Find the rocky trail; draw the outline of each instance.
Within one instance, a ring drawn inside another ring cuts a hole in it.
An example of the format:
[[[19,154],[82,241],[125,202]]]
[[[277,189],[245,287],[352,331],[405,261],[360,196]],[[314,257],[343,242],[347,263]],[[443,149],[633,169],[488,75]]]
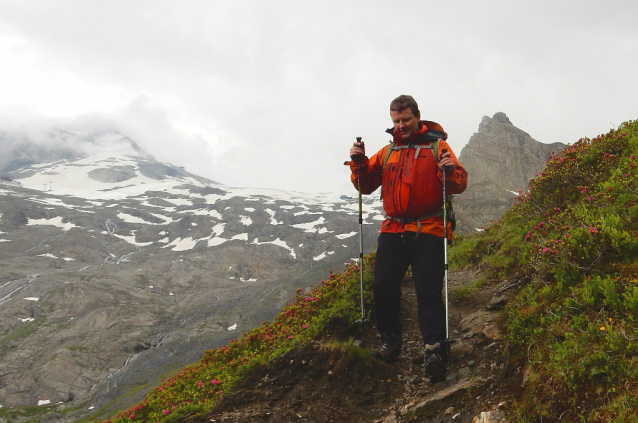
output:
[[[404,343],[401,358],[396,362],[387,364],[357,355],[355,346],[347,352],[335,346],[335,341],[371,348],[380,342],[372,322],[355,332],[338,327],[331,328],[325,337],[307,348],[290,352],[248,379],[233,394],[224,396],[209,415],[190,418],[188,422],[368,422],[383,423],[406,422],[502,422],[511,404],[510,388],[521,384],[522,374],[506,369],[503,339],[498,324],[498,313],[517,284],[505,281],[475,289],[467,298],[456,298],[454,292],[473,283],[481,276],[478,270],[464,270],[450,273],[450,332],[454,341],[446,381],[434,384],[430,382],[423,370],[423,345],[416,320],[416,297],[411,280],[407,277],[403,284],[402,316],[404,327]]]

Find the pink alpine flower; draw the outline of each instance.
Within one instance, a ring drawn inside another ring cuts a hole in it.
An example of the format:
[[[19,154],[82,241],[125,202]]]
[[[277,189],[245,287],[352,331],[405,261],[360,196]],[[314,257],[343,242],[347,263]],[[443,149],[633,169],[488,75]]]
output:
[[[591,227],[589,231],[591,233],[596,233],[597,231],[598,230],[594,227]]]

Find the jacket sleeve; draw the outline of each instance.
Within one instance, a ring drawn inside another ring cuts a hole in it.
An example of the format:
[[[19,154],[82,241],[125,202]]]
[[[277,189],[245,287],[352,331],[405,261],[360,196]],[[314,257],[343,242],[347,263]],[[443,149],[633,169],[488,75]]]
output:
[[[451,156],[455,164],[455,172],[450,176],[446,176],[446,189],[449,194],[461,194],[467,187],[468,182],[467,179],[467,172],[458,160],[454,153],[447,142],[442,140],[439,145],[439,155],[443,149],[447,149]],[[443,183],[443,174],[440,170],[438,173],[439,178]]]
[[[359,165],[361,168],[361,173],[360,177],[361,181],[361,190],[363,194],[369,194],[375,191],[382,183],[383,172],[382,165],[388,146],[386,146],[370,158],[366,156],[363,159],[360,164],[353,160],[346,162],[345,164],[350,166],[351,172],[351,180],[354,186],[357,190],[359,189],[358,178]]]

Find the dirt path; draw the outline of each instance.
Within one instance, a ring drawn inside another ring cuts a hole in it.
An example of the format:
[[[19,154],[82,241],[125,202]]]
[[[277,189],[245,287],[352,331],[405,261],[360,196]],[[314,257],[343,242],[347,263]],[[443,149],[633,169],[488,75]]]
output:
[[[416,320],[416,297],[411,280],[406,279],[403,284],[402,316],[404,327],[404,344],[401,358],[395,363],[386,364],[357,357],[331,345],[332,340],[343,342],[351,340],[365,348],[371,348],[380,342],[375,328],[370,323],[358,332],[346,331],[339,327],[331,328],[330,335],[306,349],[294,351],[282,357],[271,366],[248,379],[238,391],[223,398],[211,413],[191,422],[384,422],[472,422],[474,417],[490,411],[491,422],[499,421],[500,414],[508,409],[509,401],[508,395],[501,386],[503,382],[502,354],[504,346],[497,327],[494,323],[509,291],[515,286],[507,281],[478,289],[465,299],[456,298],[452,293],[458,289],[470,285],[481,276],[477,271],[459,271],[450,274],[450,332],[454,341],[446,381],[434,384],[430,383],[423,370],[423,345]]]

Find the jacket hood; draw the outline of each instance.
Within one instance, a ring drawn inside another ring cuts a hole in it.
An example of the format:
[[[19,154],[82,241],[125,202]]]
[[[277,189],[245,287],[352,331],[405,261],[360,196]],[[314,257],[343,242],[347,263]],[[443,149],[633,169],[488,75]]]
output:
[[[396,134],[394,128],[388,128],[385,132],[393,136],[393,142],[399,145],[410,144],[427,144],[440,139],[447,140],[447,134],[438,123],[430,121],[419,121],[419,128],[409,140],[404,140]]]

